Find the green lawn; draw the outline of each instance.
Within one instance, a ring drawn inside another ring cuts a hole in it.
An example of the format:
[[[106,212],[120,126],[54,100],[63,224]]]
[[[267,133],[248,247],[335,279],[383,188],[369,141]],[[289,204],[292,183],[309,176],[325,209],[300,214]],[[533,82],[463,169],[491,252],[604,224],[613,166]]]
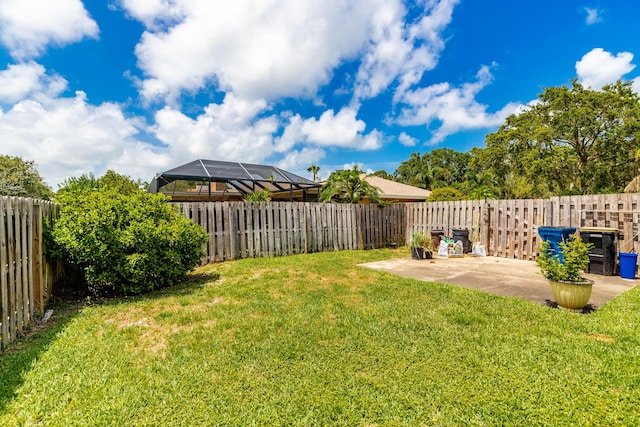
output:
[[[177,287],[144,297],[83,306],[79,309],[57,307],[53,325],[22,341],[0,357],[0,425],[230,425],[554,425],[640,425],[640,290],[633,290],[588,315],[572,314],[522,301],[440,284],[419,282],[355,266],[359,263],[408,254],[408,249],[310,254],[282,258],[245,260],[209,266],[199,271],[200,275]]]

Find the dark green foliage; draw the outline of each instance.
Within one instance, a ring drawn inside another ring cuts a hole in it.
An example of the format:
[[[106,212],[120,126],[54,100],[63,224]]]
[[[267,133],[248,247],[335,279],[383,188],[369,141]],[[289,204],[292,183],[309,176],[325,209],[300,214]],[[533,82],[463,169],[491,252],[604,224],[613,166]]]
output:
[[[369,175],[374,176],[375,176],[392,181],[395,181],[395,177],[387,172],[386,170],[378,170]]]
[[[34,162],[30,161],[26,161],[19,157],[0,155],[0,196],[6,196],[27,197],[48,200],[54,195],[51,189],[45,182],[38,172]]]
[[[364,178],[364,173],[355,165],[351,170],[338,170],[333,172],[322,187],[319,198],[321,202],[327,202],[334,201],[342,203],[358,203],[366,198],[372,202],[380,204],[381,202],[378,188],[368,183]]]
[[[607,85],[600,91],[586,89],[574,79],[571,88],[565,86],[546,88],[539,96],[539,102],[529,107],[523,112],[509,116],[497,132],[488,135],[486,139],[486,149],[478,152],[475,162],[487,168],[496,178],[505,198],[538,198],[556,195],[589,194],[619,192],[638,174],[638,162],[635,156],[640,128],[640,99],[632,89],[631,82]]]
[[[471,154],[460,152],[447,148],[443,148],[433,150],[420,156],[420,153],[413,153],[408,160],[402,163],[394,173],[396,179],[400,182],[410,185],[431,190],[437,188],[455,186],[462,184],[468,171]]]
[[[207,237],[203,229],[182,217],[168,204],[164,196],[150,194],[138,189],[136,183],[127,178],[110,171],[102,178],[86,177],[69,181],[67,187],[58,192],[57,200],[61,205],[61,212],[53,231],[53,238],[64,250],[70,261],[82,271],[91,291],[120,294],[136,294],[173,284],[199,264]]]
[[[434,189],[427,199],[427,202],[452,201],[465,199],[464,195],[458,190],[454,188],[450,187],[440,188]]]

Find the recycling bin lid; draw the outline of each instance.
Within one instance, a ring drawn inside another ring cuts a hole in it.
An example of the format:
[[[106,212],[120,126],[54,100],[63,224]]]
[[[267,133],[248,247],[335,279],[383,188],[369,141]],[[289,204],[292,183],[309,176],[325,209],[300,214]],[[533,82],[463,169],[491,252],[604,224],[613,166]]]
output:
[[[579,228],[580,233],[581,231],[587,232],[592,232],[611,233],[617,233],[618,229],[614,228],[598,227],[583,227]]]

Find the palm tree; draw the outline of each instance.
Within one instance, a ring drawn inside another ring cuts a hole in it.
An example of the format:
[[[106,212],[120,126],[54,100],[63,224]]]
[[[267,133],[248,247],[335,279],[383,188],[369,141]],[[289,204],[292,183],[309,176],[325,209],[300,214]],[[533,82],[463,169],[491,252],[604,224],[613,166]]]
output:
[[[379,195],[379,189],[372,185],[362,178],[363,173],[356,165],[350,170],[342,170],[334,171],[329,177],[321,190],[319,200],[323,202],[337,201],[341,203],[357,203],[363,199],[368,199],[376,203],[381,203]]]
[[[314,183],[316,181],[317,173],[319,172],[320,168],[319,166],[315,165],[311,165],[307,170],[307,171],[312,173],[313,175],[313,179]]]

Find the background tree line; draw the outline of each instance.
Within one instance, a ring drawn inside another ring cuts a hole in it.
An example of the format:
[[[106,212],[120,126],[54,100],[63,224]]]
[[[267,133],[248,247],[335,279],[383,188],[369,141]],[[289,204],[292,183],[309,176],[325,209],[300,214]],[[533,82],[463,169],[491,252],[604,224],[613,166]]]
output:
[[[519,113],[511,115],[497,131],[486,136],[486,148],[476,148],[464,153],[445,148],[436,149],[424,154],[414,153],[398,167],[393,176],[397,181],[431,190],[441,199],[464,198],[474,199],[493,198],[542,198],[551,196],[611,193],[619,193],[639,172],[640,146],[640,98],[632,89],[630,82],[618,82],[605,86],[599,91],[584,88],[577,80],[572,80],[571,86],[545,88],[538,100]]]

